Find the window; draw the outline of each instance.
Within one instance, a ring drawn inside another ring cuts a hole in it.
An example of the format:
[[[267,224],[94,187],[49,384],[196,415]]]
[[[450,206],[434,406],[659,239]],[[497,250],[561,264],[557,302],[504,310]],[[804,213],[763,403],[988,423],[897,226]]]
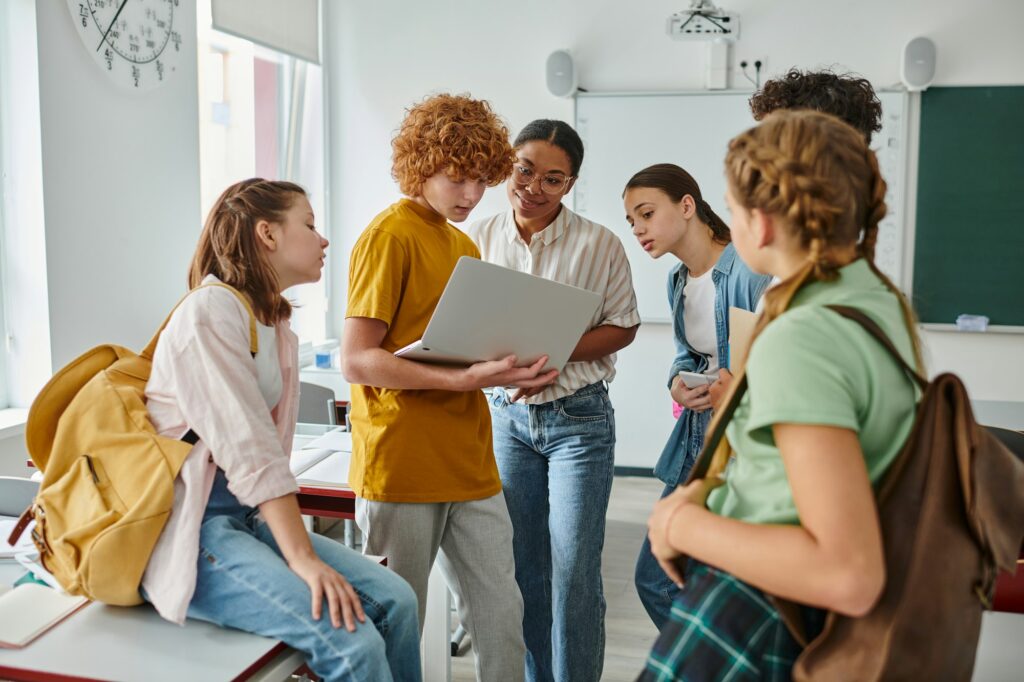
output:
[[[292,181],[306,188],[321,233],[325,233],[326,219],[325,192],[325,154],[323,76],[321,66],[255,44],[247,40],[211,29],[211,0],[198,0],[200,174],[203,218],[223,190],[232,183],[254,176]],[[321,342],[326,334],[327,268],[319,283],[294,287],[285,294],[295,305],[291,325],[303,341]]]

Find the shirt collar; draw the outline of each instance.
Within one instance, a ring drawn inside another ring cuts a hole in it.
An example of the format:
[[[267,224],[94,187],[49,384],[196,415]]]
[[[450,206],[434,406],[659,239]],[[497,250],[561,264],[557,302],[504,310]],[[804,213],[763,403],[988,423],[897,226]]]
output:
[[[728,277],[735,263],[736,253],[734,245],[730,242],[725,248],[712,269]],[[674,277],[678,278],[685,275],[688,275],[688,271],[681,261],[673,267],[670,274]]]
[[[400,202],[401,205],[412,211],[425,222],[432,225],[443,226],[447,224],[447,219],[433,210],[421,205],[412,199],[408,198],[403,198]]]
[[[715,265],[714,264],[713,269],[727,276],[731,273],[736,257],[736,253],[734,245],[730,242],[726,246]]]
[[[546,246],[554,242],[562,236],[569,225],[569,221],[576,216],[568,207],[563,204],[558,214],[552,223],[539,232],[533,235],[533,240],[538,240]],[[514,211],[511,207],[507,212],[505,223],[506,238],[509,243],[514,243],[520,236],[515,221]]]

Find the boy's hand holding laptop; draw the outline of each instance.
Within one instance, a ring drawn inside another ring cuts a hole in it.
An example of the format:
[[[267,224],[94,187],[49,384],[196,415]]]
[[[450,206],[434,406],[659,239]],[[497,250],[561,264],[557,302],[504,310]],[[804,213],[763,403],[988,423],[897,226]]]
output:
[[[397,357],[424,362],[469,367],[469,379],[476,379],[485,385],[516,386],[520,389],[530,390],[550,384],[564,366],[601,303],[601,296],[595,293],[464,256],[458,262],[424,332],[422,339],[396,352]]]
[[[517,386],[516,396],[525,391],[530,391],[530,395],[539,391],[554,381],[559,374],[559,370],[553,369],[546,372],[540,372],[548,360],[548,356],[543,356],[529,366],[517,366],[518,359],[513,354],[500,360],[479,362],[469,366],[466,370],[471,390],[478,387],[505,386]]]

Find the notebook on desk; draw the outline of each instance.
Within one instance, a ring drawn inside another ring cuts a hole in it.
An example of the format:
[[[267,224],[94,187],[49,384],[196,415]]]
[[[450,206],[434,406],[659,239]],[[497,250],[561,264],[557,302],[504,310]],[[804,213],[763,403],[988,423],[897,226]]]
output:
[[[88,598],[68,595],[49,587],[33,583],[25,583],[0,594],[0,648],[23,648],[44,633],[91,602]]]
[[[417,361],[466,366],[480,361],[497,360],[512,354],[517,357],[519,365],[531,364],[545,354],[549,358],[544,370],[563,368],[601,303],[602,297],[597,293],[464,256],[458,261],[421,339],[395,352],[396,356]]]

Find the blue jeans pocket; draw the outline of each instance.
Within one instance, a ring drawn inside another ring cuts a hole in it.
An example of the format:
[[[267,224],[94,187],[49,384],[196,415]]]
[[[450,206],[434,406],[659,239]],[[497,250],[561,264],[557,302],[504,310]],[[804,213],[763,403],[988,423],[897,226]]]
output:
[[[582,395],[575,394],[558,401],[558,410],[561,416],[571,421],[600,421],[608,419],[607,398],[603,392],[593,392]]]

